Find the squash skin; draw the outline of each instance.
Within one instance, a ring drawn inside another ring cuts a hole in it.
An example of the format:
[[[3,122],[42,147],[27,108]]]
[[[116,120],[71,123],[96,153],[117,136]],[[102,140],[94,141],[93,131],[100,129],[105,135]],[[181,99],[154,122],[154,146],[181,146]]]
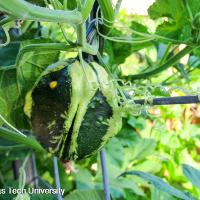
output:
[[[96,152],[97,147],[101,146],[103,135],[104,137],[108,129],[108,124],[106,124],[106,122],[112,115],[113,114],[112,109],[101,92],[101,91],[98,90],[93,98],[92,98],[87,110],[80,128],[78,138],[77,137],[78,148],[77,150],[79,157],[86,157],[92,152]],[[92,141],[93,142],[88,142],[88,141]]]
[[[63,112],[67,111],[70,103],[70,92],[71,90],[70,77],[68,73],[67,68],[62,69],[62,70],[46,75],[38,84],[32,93],[33,103],[31,116],[32,128],[34,133],[41,144],[45,149],[54,148],[56,147],[56,142],[54,145],[51,141],[53,137],[61,135],[63,131],[63,124],[65,120],[61,115]],[[58,87],[53,89],[49,88],[49,83],[56,80],[58,83]],[[56,126],[53,127],[54,122]],[[65,81],[67,78],[68,82]]]
[[[71,160],[80,160],[88,157],[99,151],[109,139],[119,131],[121,127],[121,113],[117,103],[116,92],[111,82],[110,83],[106,72],[102,67],[95,63],[91,64],[91,66],[86,63],[82,67],[78,61],[75,62],[61,70],[48,74],[42,77],[32,92],[32,99],[33,101],[31,115],[31,120],[33,132],[44,148],[64,161]],[[49,84],[53,81],[57,81],[57,86],[52,89]]]

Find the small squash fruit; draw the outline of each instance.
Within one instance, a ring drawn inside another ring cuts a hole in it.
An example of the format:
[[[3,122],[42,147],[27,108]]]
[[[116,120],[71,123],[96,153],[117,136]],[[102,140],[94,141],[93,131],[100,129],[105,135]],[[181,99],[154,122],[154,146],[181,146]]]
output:
[[[31,120],[33,132],[44,148],[64,161],[69,160],[80,160],[94,154],[100,150],[109,139],[120,131],[122,123],[121,114],[117,99],[117,92],[113,84],[104,68],[95,62],[80,64],[79,61],[76,61],[57,71],[42,76],[34,88],[31,93],[32,103],[31,116]]]

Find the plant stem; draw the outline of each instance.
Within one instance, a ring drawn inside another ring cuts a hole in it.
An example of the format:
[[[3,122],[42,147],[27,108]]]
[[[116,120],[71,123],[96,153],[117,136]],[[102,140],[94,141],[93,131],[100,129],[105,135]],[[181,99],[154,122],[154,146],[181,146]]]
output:
[[[9,0],[9,4],[8,2],[3,0],[4,1],[0,1],[0,11],[4,12],[19,19],[24,20],[42,21],[53,22],[67,23],[74,24],[78,24],[82,23],[82,17],[80,12],[75,10],[71,11],[55,10],[51,10],[51,9],[38,6],[36,6],[23,0]]]
[[[188,15],[190,19],[191,24],[193,20],[193,15],[189,5],[188,2],[188,0],[183,0],[184,5],[186,8]]]
[[[81,0],[76,0],[77,6],[78,11],[81,12],[82,8],[82,4]]]
[[[167,69],[176,63],[183,57],[189,53],[197,47],[186,46],[188,47],[186,47],[174,56],[167,60],[166,63],[163,64],[155,69],[148,72],[143,73],[134,75],[130,75],[123,78],[131,78],[132,80],[141,79],[145,79],[149,78],[149,77],[157,74]]]
[[[86,30],[85,23],[78,25],[77,26],[77,42],[79,46],[83,46],[86,42]]]
[[[112,26],[114,19],[114,9],[113,9],[111,0],[98,0],[98,2],[100,6],[102,13],[103,17],[105,20],[105,24],[107,24],[109,25],[107,26],[105,26],[104,27],[104,31],[103,29],[104,34],[108,33],[111,28],[109,27],[107,27],[110,26]]]
[[[89,54],[94,55],[96,55],[98,51],[98,44],[94,45],[94,46],[87,43],[86,38],[86,30],[85,23],[82,24],[78,25],[77,26],[77,38],[78,46],[80,46],[82,51]]]
[[[64,10],[68,10],[68,5],[67,7],[68,1],[69,0],[63,0],[63,6]]]

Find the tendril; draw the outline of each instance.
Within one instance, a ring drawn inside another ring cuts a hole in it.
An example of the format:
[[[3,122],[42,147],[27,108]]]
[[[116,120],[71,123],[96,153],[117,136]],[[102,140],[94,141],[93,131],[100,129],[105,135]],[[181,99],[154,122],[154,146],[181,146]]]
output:
[[[116,28],[122,29],[126,29],[129,33],[141,36],[141,38],[134,39],[123,37],[112,37],[104,34],[100,32],[99,27],[99,23],[111,29],[113,29],[113,24],[116,23],[116,19],[112,20],[108,20],[102,17],[99,17],[100,7],[97,10],[96,14],[96,18],[89,22],[91,23],[96,22],[98,34],[108,40],[110,40],[116,42],[131,43],[138,44],[151,41],[156,39],[161,40],[168,42],[177,43],[175,44],[180,44],[185,43],[183,44],[188,44],[190,43],[183,41],[181,41],[170,38],[163,36],[155,34],[147,33],[140,32],[129,27],[125,27],[123,23],[123,26],[119,26],[115,25]],[[191,45],[196,45],[194,44],[189,44]]]
[[[6,39],[5,43],[1,44],[0,43],[0,47],[4,47],[8,45],[10,42],[10,40],[9,29],[8,29],[3,26],[2,27],[2,28],[4,31],[6,38]]]
[[[112,79],[111,82],[115,82],[115,86],[117,83],[118,87],[117,89],[121,91],[121,93],[125,94],[125,98],[119,97],[118,100],[118,104],[119,104],[124,115],[131,114],[129,115],[137,116],[141,114],[143,112],[148,112],[148,111],[153,105],[153,99],[159,96],[157,96],[153,95],[154,90],[159,90],[161,93],[160,97],[166,95],[171,96],[174,91],[180,92],[184,93],[184,95],[198,96],[199,101],[200,99],[200,87],[195,90],[191,88],[188,88],[188,89],[176,86],[168,87],[164,86],[160,84],[150,84],[142,86],[142,85],[139,86],[130,82],[131,81],[127,81],[120,79]],[[137,104],[135,102],[138,98],[142,98],[144,99],[144,103],[143,105]]]

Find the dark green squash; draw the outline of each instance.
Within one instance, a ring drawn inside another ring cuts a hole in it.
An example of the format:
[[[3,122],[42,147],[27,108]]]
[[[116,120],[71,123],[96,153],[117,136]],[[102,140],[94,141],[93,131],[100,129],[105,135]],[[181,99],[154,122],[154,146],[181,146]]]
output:
[[[107,141],[121,129],[121,114],[118,106],[116,92],[112,83],[103,67],[95,63],[81,65],[77,60],[75,62],[60,70],[42,76],[38,83],[32,91],[32,103],[31,120],[33,132],[44,148],[61,159],[64,160],[79,160],[87,157],[95,153],[102,148]]]

